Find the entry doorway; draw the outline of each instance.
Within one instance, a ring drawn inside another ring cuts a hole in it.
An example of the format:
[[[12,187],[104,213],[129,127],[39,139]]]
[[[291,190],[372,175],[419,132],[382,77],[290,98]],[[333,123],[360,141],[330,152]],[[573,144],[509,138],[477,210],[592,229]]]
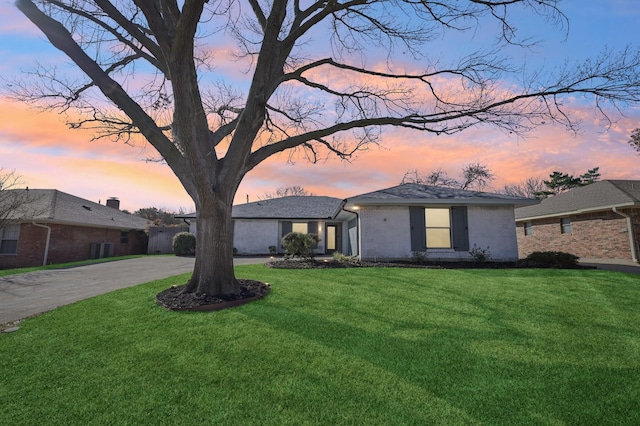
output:
[[[335,252],[342,252],[342,234],[341,230],[342,228],[341,224],[326,224],[326,233],[325,250],[326,254],[332,254]]]

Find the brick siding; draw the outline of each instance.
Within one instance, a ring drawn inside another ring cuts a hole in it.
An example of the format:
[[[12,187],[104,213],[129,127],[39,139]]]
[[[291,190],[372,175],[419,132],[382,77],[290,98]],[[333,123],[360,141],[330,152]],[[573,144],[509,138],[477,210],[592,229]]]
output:
[[[147,253],[148,236],[142,231],[129,231],[127,243],[121,243],[121,231],[112,229],[74,226],[55,224],[50,224],[51,234],[47,263],[51,264],[85,260],[90,258],[90,248],[92,243],[107,242],[112,243],[114,248],[113,255],[118,256]],[[47,230],[32,224],[21,224],[17,250],[16,255],[0,255],[0,269],[5,269],[21,267],[39,266],[43,264]]]
[[[517,225],[517,234],[519,257],[523,258],[535,251],[561,251],[571,253],[582,258],[617,259],[626,260],[632,260],[632,256],[626,219],[612,211],[567,216],[571,223],[571,232],[567,234],[561,233],[561,217],[532,220],[532,235],[526,236],[524,230],[525,222],[519,221]],[[629,210],[621,209],[624,213],[632,216],[632,225],[636,242],[640,240],[640,213],[639,209]]]

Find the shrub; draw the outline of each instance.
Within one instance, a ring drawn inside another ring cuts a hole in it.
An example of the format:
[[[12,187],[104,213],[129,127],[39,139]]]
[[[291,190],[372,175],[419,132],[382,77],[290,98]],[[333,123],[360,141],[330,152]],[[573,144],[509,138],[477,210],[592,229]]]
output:
[[[273,245],[272,245],[268,247],[269,252],[271,255],[275,255],[277,252],[277,247]]]
[[[173,250],[174,254],[179,256],[194,255],[196,246],[196,238],[194,234],[187,232],[181,232],[174,235],[172,242]]]
[[[488,245],[486,249],[479,248],[475,243],[473,247],[469,253],[472,257],[474,261],[475,262],[482,263],[487,261],[491,258],[491,254]]]
[[[544,252],[534,252],[528,255],[525,259],[531,266],[555,268],[573,268],[577,266],[579,257],[569,253],[557,251],[546,251]]]
[[[307,260],[312,260],[315,254],[314,251],[320,239],[317,234],[306,234],[295,232],[290,232],[283,237],[281,242],[285,251],[288,256],[299,256]]]
[[[359,263],[359,260],[357,256],[349,256],[339,252],[334,252],[332,256],[335,261],[346,264],[355,264]]]
[[[413,251],[412,254],[412,258],[411,258],[413,263],[420,264],[426,263],[428,259],[428,255],[426,251]]]

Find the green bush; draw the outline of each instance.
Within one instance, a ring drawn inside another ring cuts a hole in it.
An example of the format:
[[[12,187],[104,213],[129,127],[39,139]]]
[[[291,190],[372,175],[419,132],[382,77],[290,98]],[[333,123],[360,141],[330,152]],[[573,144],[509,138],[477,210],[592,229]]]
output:
[[[544,252],[534,252],[528,255],[525,259],[531,266],[555,268],[575,268],[578,264],[579,257],[569,253],[557,251],[546,251]]]
[[[351,256],[338,252],[334,252],[332,255],[334,260],[341,263],[348,264],[357,264],[360,262],[358,257],[356,256]]]
[[[196,246],[196,238],[194,234],[187,232],[181,232],[174,235],[172,242],[174,255],[175,254],[179,256],[194,255]]]
[[[320,239],[317,234],[306,234],[295,232],[290,232],[282,238],[281,242],[286,254],[289,256],[298,256],[308,260],[312,260],[315,254],[314,251]]]
[[[428,253],[425,251],[413,251],[412,254],[411,261],[414,263],[419,264],[423,264],[427,262],[428,260]]]
[[[474,262],[481,263],[483,263],[489,261],[491,257],[491,253],[488,245],[486,249],[483,249],[475,244],[469,253],[471,257],[472,257]]]

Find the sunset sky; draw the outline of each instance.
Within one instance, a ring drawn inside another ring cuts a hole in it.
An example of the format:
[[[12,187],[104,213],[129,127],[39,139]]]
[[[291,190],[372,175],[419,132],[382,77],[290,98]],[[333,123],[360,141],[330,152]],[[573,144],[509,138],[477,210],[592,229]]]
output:
[[[626,144],[633,129],[640,127],[640,106],[626,111],[607,131],[591,108],[575,105],[571,114],[582,119],[580,133],[576,136],[557,126],[542,126],[522,139],[489,127],[477,127],[452,136],[435,136],[415,131],[386,129],[382,145],[361,153],[350,164],[334,158],[313,165],[300,160],[290,165],[285,154],[271,158],[248,174],[238,192],[235,203],[257,200],[258,196],[284,185],[300,185],[316,195],[328,195],[345,198],[399,184],[406,171],[417,170],[424,173],[441,168],[456,178],[463,166],[477,162],[487,165],[496,175],[495,188],[531,177],[546,177],[555,170],[579,175],[598,165],[603,179],[640,179],[640,156]],[[144,161],[157,155],[151,146],[129,146],[102,140],[92,142],[90,133],[68,129],[62,117],[55,113],[38,111],[27,105],[0,98],[0,167],[7,171],[15,170],[28,187],[56,189],[103,204],[108,197],[119,197],[122,208],[131,211],[152,206],[174,210],[193,210],[193,203],[169,168],[161,163]],[[607,49],[614,50],[640,44],[640,2],[636,0],[569,0],[561,7],[570,19],[569,37],[563,41],[562,31],[549,26],[534,34],[544,42],[527,54],[528,64],[552,69],[566,61],[581,60]],[[42,63],[59,60],[61,56],[10,2],[0,3],[0,84],[6,85],[38,61]],[[538,23],[523,15],[520,25],[525,29],[537,28]],[[456,54],[455,45],[448,44],[442,54]]]

